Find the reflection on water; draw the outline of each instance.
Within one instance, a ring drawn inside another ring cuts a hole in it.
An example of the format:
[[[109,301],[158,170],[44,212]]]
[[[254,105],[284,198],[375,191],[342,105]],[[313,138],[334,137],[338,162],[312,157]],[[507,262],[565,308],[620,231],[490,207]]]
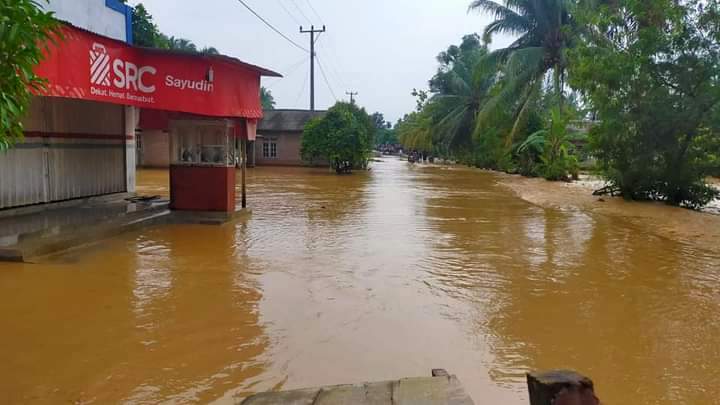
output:
[[[493,174],[457,168],[412,167],[403,162],[389,159],[374,166],[372,172],[340,177],[321,170],[266,168],[249,171],[251,216],[223,226],[164,226],[119,236],[91,249],[79,250],[44,265],[0,265],[0,403],[40,402],[127,403],[232,401],[252,392],[429,374],[430,368],[441,367],[459,375],[478,404],[525,404],[524,372],[535,369],[571,367],[593,376],[605,404],[712,404],[720,394],[720,344],[720,280],[718,251],[703,251],[665,239],[619,219],[577,211],[545,210],[523,202],[495,183]],[[167,172],[145,170],[138,175],[142,193],[167,195]]]

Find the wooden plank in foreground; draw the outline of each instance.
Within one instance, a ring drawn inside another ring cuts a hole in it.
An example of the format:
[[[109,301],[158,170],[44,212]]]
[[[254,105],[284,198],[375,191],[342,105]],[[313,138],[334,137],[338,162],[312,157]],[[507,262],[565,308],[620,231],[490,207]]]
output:
[[[475,405],[468,395],[459,380],[454,376],[437,372],[443,370],[434,370],[433,374],[437,377],[415,378],[407,378],[399,380],[352,385],[345,385],[281,392],[274,392],[259,394],[246,399],[240,404],[245,405],[265,405],[269,404],[290,405],[436,405]]]

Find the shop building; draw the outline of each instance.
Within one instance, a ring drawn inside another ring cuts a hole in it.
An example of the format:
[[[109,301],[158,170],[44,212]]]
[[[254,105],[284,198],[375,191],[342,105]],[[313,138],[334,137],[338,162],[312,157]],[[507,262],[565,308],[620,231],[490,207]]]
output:
[[[225,56],[197,55],[133,47],[128,43],[131,39],[129,18],[116,1],[67,0],[50,3],[60,18],[82,14],[78,10],[88,5],[86,14],[108,17],[106,23],[89,28],[115,36],[111,38],[66,22],[62,29],[64,37],[53,46],[35,72],[49,81],[47,91],[35,96],[26,121],[25,140],[0,156],[0,209],[6,209],[71,200],[116,193],[133,193],[135,189],[136,146],[135,133],[144,115],[155,116],[153,129],[166,133],[170,140],[165,153],[171,166],[171,207],[183,210],[234,211],[236,140],[254,141],[256,123],[262,116],[259,93],[261,76],[280,76],[274,72]],[[113,24],[123,25],[123,32],[112,31]]]

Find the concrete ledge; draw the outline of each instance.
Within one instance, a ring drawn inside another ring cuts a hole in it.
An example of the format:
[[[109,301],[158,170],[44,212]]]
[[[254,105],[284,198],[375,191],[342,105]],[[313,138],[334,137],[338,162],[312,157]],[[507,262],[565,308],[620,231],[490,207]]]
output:
[[[76,199],[54,202],[22,206],[13,208],[0,209],[0,219],[30,214],[62,208],[67,208],[81,205],[103,203],[115,201],[119,201],[136,196],[136,193],[117,193],[113,194],[85,197]]]
[[[73,208],[75,205],[61,209],[54,213],[47,209],[42,210],[44,214],[56,219],[70,215],[85,219],[88,215],[92,221],[67,221],[60,224],[40,219],[42,227],[22,230],[18,234],[10,235],[15,244],[0,246],[0,261],[30,263],[51,257],[73,249],[83,248],[95,244],[119,234],[157,225],[180,224],[191,224],[219,226],[250,215],[252,210],[240,210],[233,213],[217,212],[204,212],[170,211],[167,203],[144,205],[134,204],[139,207],[108,218],[103,211],[106,206],[96,199],[91,206],[77,205],[77,210]],[[15,226],[31,222],[38,222],[38,218],[31,214],[8,219],[4,221],[13,221]],[[107,204],[117,208],[119,202],[110,200]],[[113,200],[122,199],[118,194]]]
[[[474,405],[472,401],[457,378],[439,369],[435,369],[442,372],[433,372],[434,377],[408,378],[398,380],[350,385],[330,386],[281,392],[271,392],[254,395],[240,402],[241,405],[319,405],[342,404],[367,405]]]
[[[251,215],[252,211],[248,209],[243,209],[231,213],[223,212],[202,212],[192,211],[172,210],[172,222],[178,224],[190,224],[213,225],[222,225],[244,216]]]

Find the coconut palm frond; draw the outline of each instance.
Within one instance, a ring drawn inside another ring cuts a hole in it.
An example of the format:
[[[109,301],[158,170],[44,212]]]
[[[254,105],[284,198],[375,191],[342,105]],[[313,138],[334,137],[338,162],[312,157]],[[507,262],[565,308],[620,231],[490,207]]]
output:
[[[519,133],[527,124],[528,117],[532,109],[540,95],[540,81],[538,80],[525,87],[521,100],[520,107],[516,116],[513,126],[506,139],[506,146],[510,147]]]
[[[475,11],[487,13],[492,15],[496,19],[503,19],[509,16],[514,15],[520,17],[520,15],[516,11],[509,7],[503,5],[495,1],[489,0],[475,0],[471,2],[468,11]]]
[[[517,149],[518,153],[524,153],[530,151],[537,153],[542,153],[545,146],[546,140],[548,134],[548,130],[543,129],[536,132],[530,135]]]
[[[494,21],[487,25],[483,33],[483,38],[486,42],[490,42],[492,37],[497,34],[523,35],[531,29],[530,23],[527,19],[517,16],[518,17],[499,19]]]
[[[527,48],[520,49],[513,51],[507,60],[504,71],[508,79],[511,80],[523,76],[528,73],[535,77],[543,75],[545,71],[544,64],[545,50],[541,47],[529,47]]]

